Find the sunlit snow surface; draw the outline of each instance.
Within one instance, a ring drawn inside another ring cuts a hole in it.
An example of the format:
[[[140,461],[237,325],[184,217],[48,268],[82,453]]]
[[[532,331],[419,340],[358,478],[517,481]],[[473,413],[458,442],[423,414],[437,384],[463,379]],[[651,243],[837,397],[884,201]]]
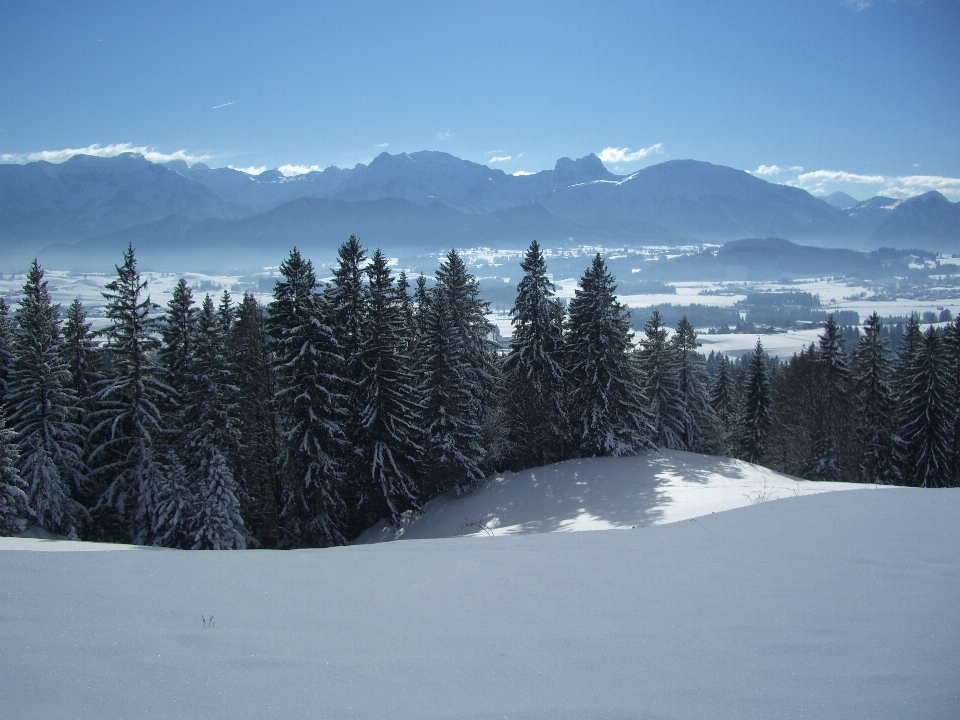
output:
[[[344,718],[584,720],[640,718],[825,719],[960,718],[960,490],[860,489],[794,497],[817,487],[740,463],[673,452],[636,458],[587,460],[505,477],[460,500],[444,499],[449,517],[429,508],[415,528],[461,529],[469,503],[487,497],[486,509],[501,522],[492,532],[526,533],[480,539],[446,538],[297,551],[0,552],[0,718],[200,718],[212,720]],[[602,532],[542,532],[624,526],[644,520],[636,529]],[[18,548],[17,542],[0,538],[0,547]],[[31,539],[48,549],[56,542]]]
[[[632,457],[574,460],[521,472],[495,476],[467,495],[458,498],[453,492],[431,501],[420,516],[410,516],[398,533],[382,524],[366,532],[357,542],[363,543],[397,539],[420,539],[470,535],[481,536],[530,533],[633,528],[679,521],[774,499],[865,487],[857,484],[799,480],[762,467],[731,459],[684,452],[663,450]]]

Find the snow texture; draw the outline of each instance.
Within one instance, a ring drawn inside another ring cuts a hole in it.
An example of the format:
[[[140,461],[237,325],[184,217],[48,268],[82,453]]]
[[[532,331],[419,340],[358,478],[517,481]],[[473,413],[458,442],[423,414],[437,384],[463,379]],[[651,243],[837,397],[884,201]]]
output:
[[[397,531],[382,522],[362,534],[357,544],[400,539],[422,539],[472,535],[480,536],[609,529],[628,529],[675,522],[780,498],[865,487],[854,483],[805,481],[738,460],[679,451],[660,450],[642,453],[638,456],[579,459],[492,477],[464,498],[448,492],[427,503],[420,516],[408,515],[405,523]]]
[[[790,498],[662,526],[622,532],[562,533],[466,540],[449,539],[297,551],[197,552],[162,550],[123,552],[0,552],[0,647],[0,706],[5,717],[56,718],[578,718],[955,718],[960,716],[960,625],[957,621],[960,563],[957,553],[960,490],[874,489],[868,485],[859,491]],[[1,547],[17,547],[18,540],[0,539]]]

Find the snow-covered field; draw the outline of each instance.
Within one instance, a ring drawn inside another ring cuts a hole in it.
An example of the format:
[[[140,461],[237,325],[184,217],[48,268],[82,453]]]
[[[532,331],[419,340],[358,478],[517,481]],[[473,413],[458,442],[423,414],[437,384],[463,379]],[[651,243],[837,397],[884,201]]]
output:
[[[795,481],[742,468],[720,475],[683,454],[647,458],[669,501],[645,502],[617,462],[584,461],[571,488],[567,467],[538,471],[538,483],[554,484],[561,496],[584,486],[582,507],[623,527],[640,507],[658,508],[679,522],[612,532],[544,532],[493,537],[414,540],[308,551],[185,552],[172,550],[97,552],[0,551],[0,716],[14,718],[823,718],[960,718],[960,490],[862,489],[793,498]],[[530,478],[518,473],[484,489],[490,509],[503,503],[511,486],[521,505],[549,496],[518,487]],[[549,503],[503,519],[563,516]],[[744,508],[711,514],[706,509],[733,502],[739,493]],[[742,495],[759,491],[785,499],[758,503]],[[55,551],[70,544],[33,539],[33,546]],[[695,521],[684,519],[712,492]],[[23,541],[1,540],[2,547],[22,547]]]

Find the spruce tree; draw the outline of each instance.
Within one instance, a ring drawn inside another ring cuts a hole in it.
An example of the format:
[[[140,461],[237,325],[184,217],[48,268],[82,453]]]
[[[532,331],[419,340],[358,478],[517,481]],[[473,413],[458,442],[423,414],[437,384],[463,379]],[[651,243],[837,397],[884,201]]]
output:
[[[912,314],[904,324],[897,346],[896,359],[893,364],[892,386],[896,403],[895,421],[898,435],[904,442],[900,477],[904,483],[910,484],[914,469],[912,457],[914,448],[910,447],[906,442],[907,435],[906,428],[911,419],[908,414],[910,395],[914,381],[920,370],[920,357],[923,341],[923,334],[917,314]]]
[[[62,355],[62,340],[58,306],[52,303],[42,269],[35,259],[27,274],[19,305],[15,313],[16,325],[14,337],[15,359],[9,387],[10,426],[17,433],[20,477],[27,483],[30,508],[37,523],[50,531],[74,537],[88,513],[75,499],[86,483],[82,444],[84,431],[77,423],[76,399],[70,386],[70,374]]]
[[[417,458],[423,451],[419,441],[421,410],[415,392],[415,377],[408,367],[405,303],[406,293],[395,286],[384,255],[378,248],[367,269],[369,281],[368,307],[362,330],[363,343],[358,354],[361,366],[357,388],[360,429],[358,438],[361,452],[363,487],[367,503],[376,511],[372,520],[384,517],[396,526],[403,510],[419,507],[419,491],[413,476]]]
[[[804,477],[829,480],[855,479],[858,473],[849,471],[846,466],[854,461],[850,456],[854,439],[848,431],[848,423],[853,411],[850,401],[849,372],[843,335],[832,314],[825,321],[823,334],[819,336],[818,348],[815,356],[818,367],[817,396],[815,400],[816,410],[813,415],[814,451],[803,472]]]
[[[244,510],[245,526],[262,547],[276,547],[279,541],[278,531],[279,514],[283,499],[283,487],[276,460],[281,456],[281,442],[274,403],[275,386],[267,337],[264,311],[252,294],[246,293],[240,305],[235,330],[235,345],[242,455],[245,488],[249,501]]]
[[[566,434],[565,425],[565,375],[563,367],[563,308],[554,297],[554,286],[546,274],[546,264],[538,242],[533,240],[521,265],[524,275],[517,288],[517,297],[511,313],[514,327],[509,354],[504,361],[504,389],[509,438],[520,467],[541,466],[562,457]]]
[[[767,361],[759,337],[745,373],[743,398],[740,421],[741,427],[740,440],[741,458],[752,463],[759,463],[763,461],[766,451],[766,440],[770,425],[771,391],[768,375]]]
[[[213,447],[209,447],[209,452],[204,455],[199,469],[198,482],[195,486],[196,513],[193,549],[227,550],[232,549],[243,549],[247,547],[248,537],[245,531],[238,497],[232,471],[223,455]]]
[[[237,416],[236,389],[232,382],[232,374],[225,353],[226,338],[211,298],[207,294],[197,316],[197,332],[188,368],[186,388],[182,399],[184,447],[183,459],[188,481],[192,488],[195,508],[194,549],[244,549],[247,545],[247,534],[240,512],[241,491],[230,458],[239,457],[240,434]]]
[[[468,351],[460,334],[456,332],[449,298],[443,293],[439,293],[430,300],[422,334],[416,352],[419,375],[419,390],[424,411],[423,429],[424,455],[424,494],[429,495],[453,489],[459,494],[483,478],[482,401],[478,394],[472,392],[472,368],[467,358]]]
[[[358,446],[361,432],[360,408],[363,403],[357,392],[363,369],[360,353],[364,340],[363,334],[368,310],[368,291],[364,283],[366,254],[357,237],[352,235],[338,249],[338,261],[333,270],[333,283],[324,293],[330,318],[329,322],[341,355],[343,386],[342,390],[346,396],[343,406],[346,416],[343,422],[344,434]],[[366,489],[363,462],[358,452],[348,452],[340,459],[344,480],[341,492],[347,502],[352,521],[356,514],[371,511],[365,506],[369,498]]]
[[[427,289],[427,282],[424,275],[420,274],[417,278],[412,302],[414,313],[414,332],[413,336],[416,341],[424,334],[428,317],[429,303],[430,298]]]
[[[570,391],[568,403],[571,438],[578,444],[577,451],[586,456],[627,455],[654,445],[655,430],[648,421],[643,408],[643,388],[631,355],[631,331],[628,311],[617,301],[615,281],[598,252],[582,277],[574,297],[569,304],[567,329],[564,346],[564,359]]]
[[[676,332],[671,339],[670,343],[678,368],[678,387],[684,411],[683,440],[685,448],[694,452],[713,453],[720,452],[718,418],[710,402],[710,380],[706,366],[706,358],[696,350],[700,346],[695,329],[685,315],[678,323]]]
[[[0,296],[0,406],[5,406],[7,397],[9,378],[13,365],[13,325],[10,315],[10,307],[4,298]]]
[[[237,361],[237,341],[235,331],[238,311],[228,290],[224,289],[217,304],[215,321],[210,326],[210,332],[215,344],[216,349],[222,358],[220,370],[221,388],[224,405],[230,408],[229,415],[237,434],[233,443],[223,446],[224,456],[238,485],[245,507],[249,498],[246,494],[246,483],[244,475],[243,456],[239,438],[240,389],[237,383],[239,372]]]
[[[398,276],[397,281],[397,295],[400,303],[405,337],[407,338],[407,349],[410,353],[415,345],[416,337],[416,311],[414,301],[410,294],[410,284],[405,272],[401,271]]]
[[[178,398],[185,388],[193,345],[197,333],[196,318],[197,310],[193,298],[192,290],[184,278],[180,278],[174,288],[166,309],[159,323],[159,327],[162,343],[158,353],[163,379],[167,385],[176,391]]]
[[[906,446],[907,466],[906,481],[910,484],[922,487],[942,487],[951,485],[952,425],[943,350],[940,333],[931,325],[923,335],[920,348],[916,358],[913,375],[905,385],[905,391],[900,400],[903,423],[902,434]]]
[[[943,340],[945,360],[945,378],[949,415],[951,419],[951,486],[960,488],[960,314],[948,327],[944,329]]]
[[[896,432],[896,401],[891,385],[892,363],[888,356],[888,340],[882,333],[882,322],[875,311],[864,324],[864,332],[857,344],[852,356],[852,375],[855,415],[861,450],[860,478],[863,482],[893,484],[900,483],[901,455],[901,441]]]
[[[273,300],[268,309],[268,328],[277,376],[276,405],[285,409],[282,417],[284,445],[279,462],[289,482],[281,517],[283,536],[280,543],[286,547],[341,544],[344,540],[342,532],[346,507],[341,495],[343,476],[340,461],[345,452],[346,442],[343,428],[347,416],[344,407],[346,400],[342,358],[330,322],[331,312],[324,297],[317,292],[317,282],[312,263],[295,248],[279,268],[283,279],[276,283]]]
[[[717,360],[717,372],[711,389],[710,402],[718,421],[718,453],[731,456],[734,452],[734,441],[738,417],[737,413],[738,399],[729,360],[726,355],[721,353]]]
[[[155,491],[145,494],[153,504],[150,514],[152,518],[151,534],[153,544],[165,547],[184,549],[191,549],[195,542],[195,529],[198,524],[194,491],[186,476],[186,472],[177,454],[169,449],[161,463],[148,474],[148,480],[156,483]]]
[[[655,431],[655,441],[658,446],[676,450],[688,449],[684,436],[687,428],[692,422],[684,405],[680,384],[680,368],[675,348],[667,340],[667,330],[658,310],[654,310],[644,327],[645,336],[640,342],[638,358],[642,379],[643,394],[647,402],[647,410],[651,424]]]
[[[425,469],[429,491],[443,491],[451,489],[462,492],[483,478],[489,452],[484,435],[494,401],[497,381],[493,345],[489,338],[493,331],[485,316],[489,306],[479,297],[479,285],[475,277],[468,272],[462,258],[454,251],[449,251],[436,273],[437,285],[419,305],[424,317],[424,329],[416,353],[424,418]]]
[[[71,379],[70,385],[77,400],[82,408],[87,403],[92,393],[92,387],[95,381],[96,350],[91,330],[92,324],[87,321],[87,315],[79,297],[76,297],[68,309],[66,319],[63,328],[63,351]]]
[[[16,536],[23,532],[30,517],[27,493],[29,488],[21,478],[18,469],[19,453],[17,448],[16,433],[6,428],[5,410],[0,404],[0,536]]]
[[[173,402],[174,391],[161,380],[153,358],[160,344],[154,333],[154,321],[150,313],[156,307],[145,294],[147,284],[138,271],[132,245],[125,252],[122,265],[116,266],[117,278],[106,285],[104,294],[106,315],[110,323],[104,331],[112,373],[98,384],[92,436],[96,444],[91,453],[91,462],[97,463],[96,474],[102,479],[103,491],[97,506],[105,532],[109,537],[119,530],[134,542],[151,542],[154,523],[149,511],[158,505],[153,496],[162,467],[156,450],[164,441],[161,408]]]
[[[816,474],[821,468],[821,464],[810,460],[822,457],[823,439],[824,395],[822,391],[824,369],[818,358],[816,346],[812,344],[806,349],[793,355],[777,378],[770,383],[772,394],[769,432],[764,459],[766,465],[784,473],[804,477],[823,477]]]

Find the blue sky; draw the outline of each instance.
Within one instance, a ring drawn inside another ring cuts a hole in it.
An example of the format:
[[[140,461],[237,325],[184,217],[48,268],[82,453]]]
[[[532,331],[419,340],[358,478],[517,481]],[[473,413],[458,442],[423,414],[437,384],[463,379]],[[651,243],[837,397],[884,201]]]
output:
[[[0,0],[0,154],[6,162],[62,158],[78,148],[108,155],[126,148],[144,148],[155,158],[179,155],[215,166],[308,168],[367,162],[378,153],[436,149],[515,173],[551,168],[558,157],[598,153],[615,172],[626,173],[666,159],[693,158],[755,171],[770,180],[798,184],[818,193],[841,188],[860,198],[882,192],[904,195],[936,187],[956,201],[960,193],[960,1],[913,2],[820,0],[760,2],[404,2],[248,3],[186,2],[60,3]]]

